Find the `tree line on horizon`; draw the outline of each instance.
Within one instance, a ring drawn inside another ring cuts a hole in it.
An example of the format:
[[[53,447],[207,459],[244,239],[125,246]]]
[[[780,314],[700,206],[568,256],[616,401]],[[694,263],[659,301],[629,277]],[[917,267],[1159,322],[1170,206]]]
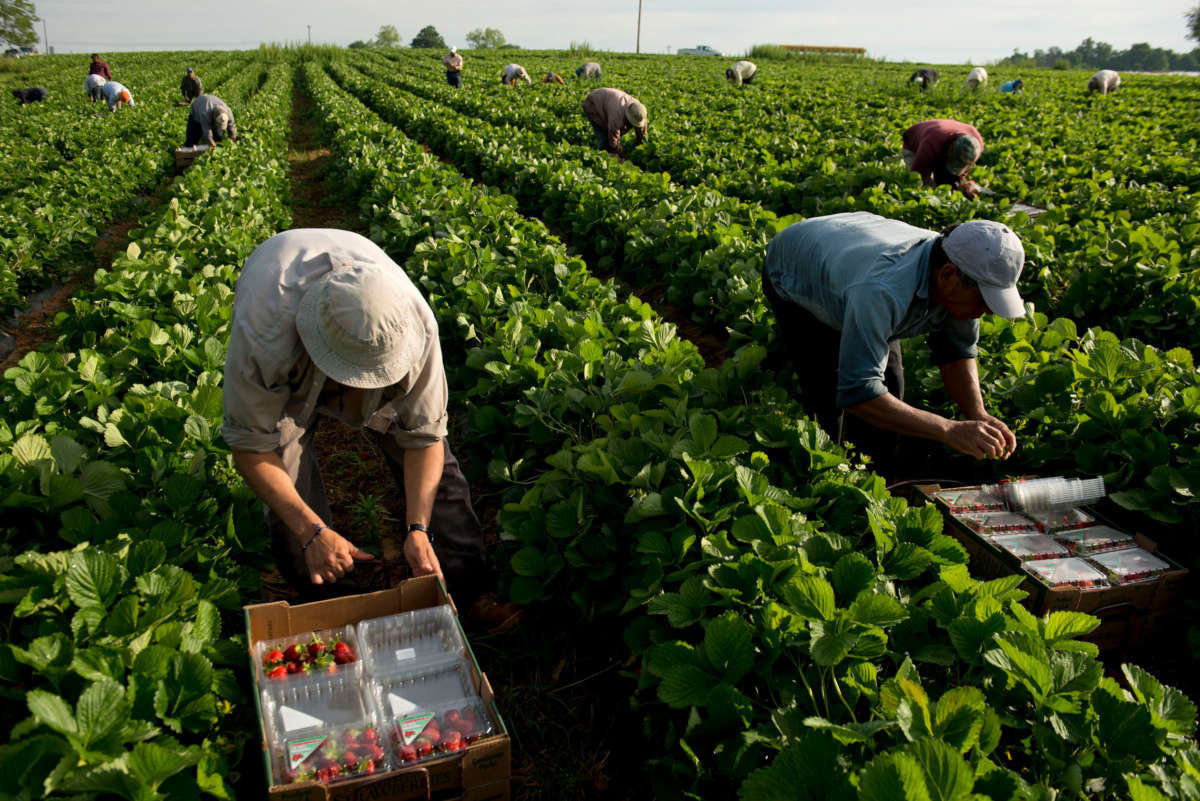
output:
[[[1148,43],[1135,43],[1125,50],[1118,50],[1108,43],[1096,41],[1089,37],[1073,50],[1065,51],[1058,47],[1051,47],[1047,50],[1037,49],[1031,54],[1015,49],[1012,55],[997,62],[997,66],[1025,67],[1107,69],[1134,71],[1200,71],[1200,46],[1186,53],[1177,53],[1169,49],[1153,47]]]
[[[508,42],[502,32],[495,28],[487,27],[471,30],[465,37],[468,46],[473,49],[517,49],[518,45]],[[396,27],[392,25],[382,25],[374,40],[356,40],[347,47],[354,49],[370,47],[401,47],[401,37]],[[427,25],[416,34],[409,45],[412,48],[429,48],[446,49],[448,45],[433,25]]]

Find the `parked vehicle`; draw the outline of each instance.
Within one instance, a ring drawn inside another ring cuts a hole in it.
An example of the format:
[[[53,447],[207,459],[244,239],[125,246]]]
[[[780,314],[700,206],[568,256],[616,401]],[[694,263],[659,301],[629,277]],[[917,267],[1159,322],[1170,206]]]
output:
[[[686,48],[677,50],[677,54],[686,55],[717,56],[723,56],[721,52],[706,45],[698,45],[694,48]]]

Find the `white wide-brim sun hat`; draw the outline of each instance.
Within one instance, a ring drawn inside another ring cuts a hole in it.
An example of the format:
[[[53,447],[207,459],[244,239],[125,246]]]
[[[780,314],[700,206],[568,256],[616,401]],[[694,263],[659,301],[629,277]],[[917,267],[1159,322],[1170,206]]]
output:
[[[303,295],[297,313],[296,326],[305,348],[317,368],[334,381],[352,388],[374,389],[390,386],[403,379],[416,367],[426,348],[426,332],[420,305],[424,301],[407,286],[403,275],[395,267],[367,264],[342,267],[323,275]]]

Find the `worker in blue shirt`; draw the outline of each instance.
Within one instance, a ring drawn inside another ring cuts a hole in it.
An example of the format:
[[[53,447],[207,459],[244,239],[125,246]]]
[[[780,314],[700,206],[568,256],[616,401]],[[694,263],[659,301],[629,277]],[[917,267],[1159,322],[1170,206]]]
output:
[[[798,372],[804,408],[837,440],[849,439],[872,457],[886,475],[895,458],[899,435],[927,438],[977,458],[1007,458],[1017,445],[1009,427],[987,412],[979,385],[976,361],[980,317],[987,311],[1009,318],[1023,317],[1026,309],[1015,285],[1025,262],[1022,243],[1006,225],[978,219],[948,228],[940,234],[862,211],[813,218],[788,226],[768,244],[763,274],[763,290],[777,318],[777,345],[789,354]],[[928,333],[927,340],[946,389],[965,419],[953,420],[905,404],[901,339]]]
[[[1002,83],[1000,88],[1002,93],[1022,94],[1024,85],[1022,79],[1018,78],[1013,80]]]

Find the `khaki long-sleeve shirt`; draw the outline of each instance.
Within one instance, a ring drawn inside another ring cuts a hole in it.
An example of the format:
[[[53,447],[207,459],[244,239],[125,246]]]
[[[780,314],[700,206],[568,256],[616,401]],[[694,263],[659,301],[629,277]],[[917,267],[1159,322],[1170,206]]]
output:
[[[589,93],[582,102],[583,112],[593,124],[607,131],[609,151],[616,151],[620,149],[620,137],[634,128],[627,118],[626,111],[630,105],[639,101],[627,93],[614,88],[600,88]],[[638,132],[643,138],[646,134],[645,127]]]
[[[261,453],[280,449],[303,436],[320,413],[355,427],[364,427],[392,437],[401,448],[423,448],[441,441],[447,434],[448,392],[435,316],[415,285],[377,245],[356,233],[330,229],[297,229],[276,235],[259,246],[245,262],[236,290],[224,375],[222,435],[233,450]],[[353,264],[381,264],[402,272],[404,288],[417,296],[424,336],[423,355],[411,372],[395,385],[380,389],[353,391],[328,379],[311,360],[295,326],[300,302],[307,289],[329,271]],[[362,399],[357,408],[346,399]]]
[[[443,58],[443,63],[448,71],[461,71],[463,67],[463,59],[461,55],[456,52],[446,54]]]

